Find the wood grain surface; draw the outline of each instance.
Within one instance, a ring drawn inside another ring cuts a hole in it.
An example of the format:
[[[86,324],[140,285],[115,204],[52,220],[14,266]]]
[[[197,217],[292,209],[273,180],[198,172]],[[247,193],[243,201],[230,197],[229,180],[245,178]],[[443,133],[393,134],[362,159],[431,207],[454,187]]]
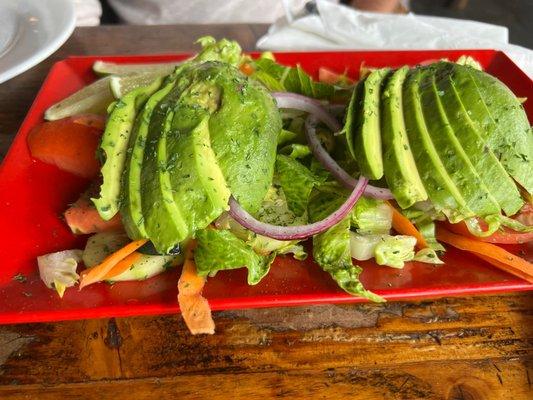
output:
[[[421,302],[262,309],[214,313],[217,331],[214,336],[191,336],[179,316],[149,317],[0,326],[0,399],[249,399],[289,398],[294,399],[429,399],[467,400],[510,399],[533,399],[533,294],[522,294],[469,298],[453,298]],[[193,50],[192,40],[206,34],[238,40],[245,49],[251,50],[259,36],[267,30],[265,26],[236,25],[226,26],[210,26],[127,27],[123,26],[77,29],[69,41],[49,59],[20,76],[0,86],[0,157],[4,155],[12,139],[52,63],[68,55],[91,54],[165,53]]]

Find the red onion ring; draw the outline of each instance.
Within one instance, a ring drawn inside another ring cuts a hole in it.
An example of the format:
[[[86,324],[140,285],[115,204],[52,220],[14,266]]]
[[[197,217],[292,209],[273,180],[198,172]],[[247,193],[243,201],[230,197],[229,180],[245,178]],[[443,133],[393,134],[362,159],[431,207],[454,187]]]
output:
[[[322,220],[310,224],[295,226],[280,226],[264,223],[256,219],[240,206],[233,196],[230,197],[229,202],[230,209],[229,213],[240,225],[260,235],[279,240],[293,240],[304,239],[325,231],[346,217],[363,193],[368,181],[365,177],[360,177],[352,192],[345,202],[334,212]]]
[[[358,181],[356,180],[342,168],[337,163],[323,147],[316,134],[316,129],[317,119],[321,118],[315,114],[310,114],[306,120],[305,125],[305,134],[312,153],[315,157],[333,176],[336,179],[344,186],[349,189],[353,189],[357,185]],[[367,185],[364,193],[370,197],[387,200],[394,198],[389,189]]]
[[[277,102],[278,108],[296,109],[314,115],[331,129],[334,133],[340,131],[341,127],[337,120],[331,115],[319,101],[302,95],[288,92],[273,92],[271,94]]]

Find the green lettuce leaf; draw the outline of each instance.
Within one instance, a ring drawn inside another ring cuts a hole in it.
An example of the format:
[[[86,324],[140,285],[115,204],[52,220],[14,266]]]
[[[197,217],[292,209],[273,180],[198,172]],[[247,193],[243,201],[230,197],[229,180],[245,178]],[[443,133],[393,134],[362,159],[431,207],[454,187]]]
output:
[[[414,248],[416,244],[416,238],[410,236],[400,235],[392,236],[383,234],[381,239],[377,244],[374,250],[376,263],[380,265],[383,265],[395,268],[403,268],[405,262],[413,260],[415,256]]]
[[[308,145],[301,144],[297,143],[293,143],[285,146],[279,150],[279,153],[285,155],[294,159],[298,159],[308,157],[306,156],[311,155],[311,151]]]
[[[318,182],[313,173],[296,159],[284,155],[278,154],[276,159],[275,172],[275,178],[282,188],[286,198],[289,209],[297,216],[303,215],[306,211],[311,191]]]
[[[350,251],[350,217],[348,216],[341,221],[324,232],[313,237],[313,255],[315,260],[323,270],[329,273],[342,289],[351,294],[364,297],[372,301],[379,302],[385,301],[383,298],[365,289],[359,278],[362,268],[353,264]],[[310,201],[309,214],[312,221],[317,221],[324,218],[337,208],[344,202],[345,191],[338,187],[335,193],[330,187],[327,191],[315,190]]]
[[[286,91],[300,94],[317,99],[326,99],[347,100],[351,94],[351,90],[347,88],[315,81],[299,66],[293,67],[284,66],[269,58],[263,57],[254,61],[255,71],[251,76],[260,81],[271,91]]]
[[[247,280],[249,285],[256,285],[268,272],[271,264],[276,255],[262,256],[258,254],[246,243],[228,230],[218,230],[210,228],[205,229],[198,231],[197,236],[198,245],[194,254],[198,275],[203,276],[212,275],[220,270],[238,269],[245,267],[248,269],[248,276]]]
[[[351,221],[352,227],[356,228],[357,232],[363,235],[368,234],[388,234],[392,226],[392,210],[390,206],[383,201],[363,196],[358,201],[351,213]]]

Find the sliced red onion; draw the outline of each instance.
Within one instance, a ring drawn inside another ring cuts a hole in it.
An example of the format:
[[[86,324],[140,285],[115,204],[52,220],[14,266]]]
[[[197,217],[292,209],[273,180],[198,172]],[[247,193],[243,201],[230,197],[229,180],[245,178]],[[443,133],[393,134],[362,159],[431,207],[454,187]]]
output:
[[[354,178],[338,165],[338,164],[323,147],[316,133],[317,117],[311,113],[306,120],[305,125],[305,132],[308,143],[313,154],[318,161],[344,186],[349,189],[353,189],[358,183]],[[367,185],[364,193],[370,197],[387,200],[394,198],[389,189],[381,188],[369,185]]]
[[[279,240],[293,240],[304,239],[325,231],[346,217],[361,196],[368,182],[367,178],[361,177],[350,195],[344,203],[334,212],[324,219],[311,224],[295,226],[280,226],[264,223],[256,219],[240,206],[240,204],[231,196],[229,200],[230,209],[229,213],[240,225],[260,235]]]
[[[288,92],[273,92],[272,95],[276,101],[279,109],[280,108],[294,109],[306,112],[315,116],[322,122],[328,126],[334,133],[340,131],[341,127],[339,123],[326,109],[318,100],[301,95]]]

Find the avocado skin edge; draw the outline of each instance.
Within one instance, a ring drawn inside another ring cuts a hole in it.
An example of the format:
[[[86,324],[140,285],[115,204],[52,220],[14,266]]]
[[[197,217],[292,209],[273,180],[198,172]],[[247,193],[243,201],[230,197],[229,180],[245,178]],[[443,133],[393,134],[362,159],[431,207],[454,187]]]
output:
[[[478,216],[485,216],[500,213],[500,207],[482,181],[456,137],[451,127],[435,84],[435,66],[425,67],[430,71],[419,84],[425,118],[428,125],[428,129],[439,155],[449,174],[463,196],[468,207]]]
[[[382,93],[381,116],[383,148],[383,161],[385,177],[388,185],[400,207],[407,208],[417,202],[426,200],[428,196],[420,178],[409,143],[405,126],[403,110],[402,86],[409,68],[403,67],[389,74],[386,79]]]
[[[404,99],[403,106],[406,128],[414,155],[416,164],[430,200],[438,211],[443,212],[451,222],[458,222],[463,219],[475,215],[467,206],[464,199],[447,172],[435,148],[427,127],[422,108],[419,90],[419,84],[422,77],[429,72],[416,67],[409,72],[403,86],[403,93]]]
[[[454,68],[454,64],[442,62],[436,65],[436,87],[444,105],[446,114],[451,127],[454,131],[455,135],[468,156],[472,164],[489,191],[507,215],[514,215],[523,206],[524,202],[514,182],[503,167],[490,148],[486,146],[480,132],[470,117],[456,89],[449,70]]]

